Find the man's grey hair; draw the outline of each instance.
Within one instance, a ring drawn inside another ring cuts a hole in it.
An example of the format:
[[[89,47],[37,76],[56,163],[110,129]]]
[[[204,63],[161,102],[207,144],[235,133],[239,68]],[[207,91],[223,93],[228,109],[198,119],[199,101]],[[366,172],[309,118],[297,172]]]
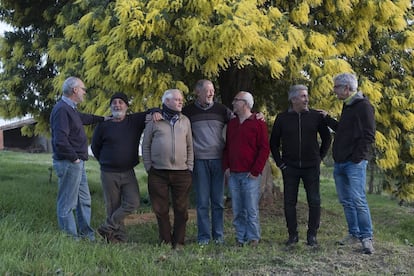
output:
[[[75,88],[80,80],[79,78],[71,76],[72,77],[68,77],[64,82],[62,86],[62,89],[63,95],[67,96],[71,96],[73,93],[73,88]]]
[[[293,97],[294,98],[298,96],[300,91],[304,91],[302,90],[308,91],[308,90],[307,86],[301,84],[297,84],[290,87],[288,94],[288,101],[291,101]]]
[[[200,79],[202,80],[198,80],[194,88],[194,92],[197,94],[201,91],[203,91],[205,83],[206,84],[211,84],[209,83],[213,84],[212,81],[205,79]]]
[[[162,97],[162,103],[165,103],[166,99],[170,99],[172,98],[174,93],[177,92],[181,94],[183,97],[183,94],[181,90],[177,89],[169,89],[165,91]]]
[[[354,92],[357,91],[358,87],[358,81],[356,75],[355,75],[351,73],[341,73],[334,77],[334,81],[335,85],[346,85],[348,86],[350,91]]]
[[[245,100],[249,108],[252,109],[254,104],[254,100],[252,94],[250,92],[244,91],[239,91],[243,94],[241,95],[243,100]]]

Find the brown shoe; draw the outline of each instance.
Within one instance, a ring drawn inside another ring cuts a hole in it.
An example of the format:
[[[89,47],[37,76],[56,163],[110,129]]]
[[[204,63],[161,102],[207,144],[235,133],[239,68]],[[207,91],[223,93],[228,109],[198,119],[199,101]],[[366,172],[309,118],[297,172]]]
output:
[[[254,247],[254,248],[258,246],[259,242],[258,240],[252,240],[249,242],[249,246]]]
[[[180,251],[184,250],[184,245],[182,244],[176,244],[171,248],[174,248],[172,249],[176,251]]]

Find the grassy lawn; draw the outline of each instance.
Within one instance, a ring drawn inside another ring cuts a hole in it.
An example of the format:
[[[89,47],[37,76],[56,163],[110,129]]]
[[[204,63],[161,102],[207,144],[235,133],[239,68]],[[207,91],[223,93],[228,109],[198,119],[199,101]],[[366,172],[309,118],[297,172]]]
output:
[[[75,242],[58,231],[55,209],[57,181],[54,171],[50,180],[51,154],[34,154],[0,151],[0,275],[7,275],[414,275],[414,211],[412,207],[400,206],[387,195],[369,195],[368,199],[372,213],[375,235],[375,255],[362,255],[360,247],[337,247],[334,242],[346,234],[346,227],[342,209],[337,200],[334,184],[328,168],[324,174],[321,185],[322,201],[322,219],[318,239],[320,245],[318,249],[309,248],[305,245],[307,213],[307,208],[304,202],[304,189],[300,190],[299,218],[300,236],[301,240],[294,249],[286,249],[283,244],[287,235],[281,200],[261,211],[262,240],[258,248],[236,247],[234,240],[234,230],[231,223],[231,210],[226,208],[225,229],[225,245],[217,246],[213,244],[201,247],[196,244],[196,223],[193,215],[188,223],[187,244],[183,251],[173,251],[167,246],[158,246],[157,226],[149,205],[146,183],[146,174],[140,165],[136,170],[141,192],[141,206],[136,215],[138,219],[128,226],[130,242],[116,245],[107,244],[100,240],[94,243],[83,241]],[[105,209],[99,177],[99,165],[94,159],[86,163],[92,199],[92,226],[97,227],[105,220]]]

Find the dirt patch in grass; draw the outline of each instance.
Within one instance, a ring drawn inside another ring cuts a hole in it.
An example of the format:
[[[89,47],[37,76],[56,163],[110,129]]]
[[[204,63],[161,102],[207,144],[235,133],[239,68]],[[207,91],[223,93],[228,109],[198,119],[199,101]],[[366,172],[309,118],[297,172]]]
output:
[[[286,249],[281,241],[263,241],[263,248],[256,252],[252,252],[252,261],[256,258],[259,264],[262,257],[268,260],[265,265],[254,265],[250,268],[232,271],[229,275],[414,275],[414,263],[411,259],[414,255],[414,248],[412,244],[400,245],[389,242],[375,240],[374,246],[376,251],[371,255],[362,254],[362,249],[360,244],[342,247],[335,245],[335,239],[340,238],[341,233],[330,233],[325,224],[321,229],[321,239],[320,246],[316,248],[308,248],[302,239],[297,247]],[[283,197],[282,193],[275,193],[272,198],[265,200],[261,199],[260,210],[261,221],[275,221],[276,219],[284,221],[283,204]],[[124,223],[128,225],[136,225],[156,222],[155,214],[151,213],[134,214],[129,216]],[[299,202],[297,208],[299,224],[306,225],[308,208],[306,204]],[[322,210],[322,217],[329,217],[329,221],[345,224],[344,218],[331,210]],[[226,200],[225,209],[225,219],[231,221],[232,217],[231,202]],[[189,209],[189,221],[196,221],[196,209]],[[170,216],[173,213],[171,209]]]
[[[263,218],[278,216],[283,216],[283,194],[278,191],[274,191],[272,195],[267,197],[262,197],[260,204],[260,216]],[[152,223],[156,221],[155,214],[151,212],[149,213],[142,213],[132,214],[127,217],[124,221],[125,225],[136,225],[143,224],[151,222]],[[232,217],[231,202],[230,198],[225,201],[225,219],[231,219]],[[196,209],[188,209],[189,221],[196,221]],[[300,212],[307,207],[301,204],[298,204],[298,212]],[[170,216],[173,217],[173,212],[174,211],[170,210]]]

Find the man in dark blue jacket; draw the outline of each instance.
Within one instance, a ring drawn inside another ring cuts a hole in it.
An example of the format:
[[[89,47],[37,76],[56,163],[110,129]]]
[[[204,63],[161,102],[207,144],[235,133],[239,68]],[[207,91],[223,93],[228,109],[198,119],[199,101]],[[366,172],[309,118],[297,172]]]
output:
[[[286,243],[287,246],[297,243],[299,239],[298,234],[296,208],[299,184],[300,180],[302,179],[306,193],[309,208],[309,212],[307,236],[307,245],[312,246],[318,245],[316,237],[320,222],[320,163],[327,153],[331,142],[331,137],[329,129],[323,119],[323,116],[316,111],[308,107],[309,100],[307,87],[303,85],[295,85],[290,88],[288,96],[291,105],[288,110],[277,115],[271,135],[270,142],[271,151],[276,164],[282,170],[284,189],[284,207],[289,237]],[[321,140],[320,146],[318,140],[318,132]]]
[[[86,89],[83,81],[75,77],[69,77],[64,82],[62,87],[63,93],[62,97],[53,108],[50,118],[53,154],[53,166],[57,174],[58,178],[57,213],[59,227],[66,233],[76,238],[87,238],[94,241],[94,231],[90,225],[91,213],[91,199],[85,169],[85,162],[88,158],[88,140],[83,125],[93,124],[100,121],[104,121],[104,117],[81,113],[76,110],[76,105],[83,102]],[[76,211],[76,221],[74,213]]]
[[[134,168],[139,162],[139,145],[141,136],[145,126],[146,112],[127,114],[129,104],[127,95],[121,92],[113,94],[110,100],[110,107],[112,115],[112,120],[100,123],[95,129],[91,146],[94,155],[100,163],[101,173],[101,180],[105,201],[107,216],[105,223],[98,228],[98,232],[107,242],[116,243],[127,241],[127,235],[124,223],[125,217],[137,209],[140,201],[138,184],[135,173]]]

